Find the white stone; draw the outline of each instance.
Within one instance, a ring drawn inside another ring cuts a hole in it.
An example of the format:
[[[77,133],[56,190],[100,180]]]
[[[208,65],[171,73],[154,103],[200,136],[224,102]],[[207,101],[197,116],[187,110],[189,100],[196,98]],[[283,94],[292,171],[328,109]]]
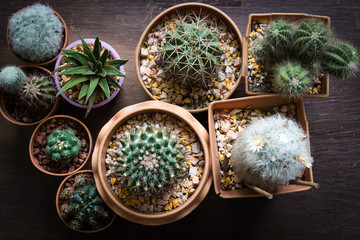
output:
[[[196,175],[197,173],[197,167],[195,167],[191,165],[190,164],[189,173],[190,177],[192,175]]]

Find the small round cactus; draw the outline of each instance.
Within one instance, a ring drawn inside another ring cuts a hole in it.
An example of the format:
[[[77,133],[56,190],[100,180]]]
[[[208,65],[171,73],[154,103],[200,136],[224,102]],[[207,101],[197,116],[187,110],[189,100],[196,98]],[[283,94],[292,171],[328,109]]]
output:
[[[145,124],[132,129],[132,134],[126,134],[124,139],[120,139],[119,145],[120,149],[115,152],[115,156],[120,166],[116,169],[117,175],[123,185],[129,189],[135,195],[143,195],[146,193],[149,195],[157,195],[173,187],[185,174],[185,170],[183,162],[185,157],[185,150],[183,145],[177,143],[177,136],[165,128],[158,125],[149,125]]]
[[[70,129],[67,129],[63,131],[61,130],[56,130],[50,135],[49,136],[47,140],[46,153],[47,155],[51,156],[52,159],[61,163],[68,163],[75,158],[78,153],[81,146],[81,141],[76,137],[74,132]]]
[[[256,39],[252,44],[251,48],[251,52],[260,60],[264,60],[269,53],[267,46],[263,38],[262,39],[258,38],[260,39]]]
[[[25,73],[19,68],[15,66],[7,66],[2,69],[0,73],[0,87],[9,93],[15,94],[19,91],[20,86],[25,79],[26,77]]]
[[[216,74],[222,52],[220,48],[219,37],[219,32],[215,27],[211,26],[211,27],[201,20],[190,19],[190,17],[184,17],[184,19],[179,20],[178,25],[174,30],[169,32],[165,37],[166,41],[162,54],[163,62],[174,78],[184,86],[192,86],[200,83],[201,87],[206,87],[210,77]]]
[[[271,51],[277,56],[286,56],[291,48],[293,44],[293,29],[291,25],[286,22],[282,20],[278,21],[271,22],[270,27],[266,29],[264,40],[264,42],[267,46],[267,49]]]
[[[43,111],[48,109],[52,107],[55,99],[56,91],[54,84],[50,76],[42,75],[29,75],[25,79],[21,85],[19,90],[19,94],[21,101],[25,104],[26,108],[34,112]]]
[[[289,62],[281,65],[277,68],[274,80],[275,91],[281,94],[288,95],[286,96],[298,98],[304,95],[309,88],[311,81],[308,70],[301,67],[300,64]]]
[[[302,175],[306,167],[312,167],[313,158],[308,155],[307,140],[307,136],[301,127],[294,121],[280,115],[276,115],[257,120],[248,126],[235,141],[232,151],[231,165],[237,176],[245,183],[259,187],[270,192],[276,191],[278,186],[286,185],[291,180],[295,180],[297,177]]]
[[[340,78],[345,78],[349,76],[354,76],[358,70],[359,66],[359,58],[358,53],[355,47],[349,44],[341,42],[336,42],[326,47],[324,55],[322,60],[322,64],[325,70],[330,74]]]
[[[60,20],[51,9],[51,8],[43,4],[35,3],[35,4],[16,13],[9,19],[9,40],[11,47],[15,54],[25,61],[33,63],[39,63],[44,62],[53,58],[60,52],[62,42],[64,37],[63,33],[64,27]]]

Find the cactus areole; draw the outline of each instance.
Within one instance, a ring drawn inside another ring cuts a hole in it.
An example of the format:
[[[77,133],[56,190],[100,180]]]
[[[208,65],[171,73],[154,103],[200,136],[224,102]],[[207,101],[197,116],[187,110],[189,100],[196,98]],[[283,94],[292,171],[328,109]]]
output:
[[[56,161],[63,163],[68,163],[75,158],[79,151],[81,146],[81,141],[76,137],[74,132],[70,129],[67,129],[63,131],[61,130],[56,130],[50,135],[49,136],[47,140],[46,152],[50,157]]]

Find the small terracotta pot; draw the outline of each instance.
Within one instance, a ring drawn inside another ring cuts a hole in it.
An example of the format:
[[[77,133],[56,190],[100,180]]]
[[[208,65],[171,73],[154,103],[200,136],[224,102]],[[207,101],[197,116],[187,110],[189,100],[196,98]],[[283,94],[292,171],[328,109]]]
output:
[[[281,94],[274,93],[270,93],[254,92],[249,91],[248,72],[248,52],[249,36],[251,32],[251,25],[254,20],[258,22],[263,23],[270,21],[285,20],[291,22],[295,22],[304,21],[308,20],[313,19],[323,22],[330,29],[330,18],[326,16],[313,15],[309,14],[297,13],[270,13],[268,14],[250,14],[248,19],[248,23],[244,39],[242,52],[243,52],[242,58],[243,70],[243,74],[245,82],[245,90],[247,95],[265,95],[269,94],[279,96],[281,96]],[[329,95],[329,74],[326,72],[321,84],[321,94],[305,94],[304,97],[315,98],[327,98]]]
[[[205,197],[211,185],[211,173],[210,175],[211,163],[208,151],[208,134],[204,127],[187,111],[180,107],[158,101],[148,101],[124,108],[112,117],[108,123],[104,125],[99,134],[96,142],[92,159],[92,166],[98,191],[103,199],[114,212],[127,220],[144,225],[160,225],[176,221],[184,217],[197,207]],[[193,194],[180,206],[172,210],[163,212],[143,213],[126,206],[118,197],[108,184],[106,176],[106,168],[105,163],[106,151],[113,135],[117,129],[125,123],[129,119],[139,114],[152,112],[155,113],[165,113],[173,116],[180,120],[184,121],[196,134],[203,148],[205,162],[204,169],[200,183]]]
[[[304,107],[303,100],[299,99],[295,101],[292,101],[285,97],[268,95],[264,95],[262,96],[254,96],[228,100],[212,103],[209,108],[208,116],[210,143],[210,151],[212,162],[212,175],[213,173],[214,186],[216,194],[223,198],[234,198],[257,197],[263,196],[247,188],[232,190],[224,190],[221,186],[221,172],[219,160],[214,119],[214,110],[219,109],[237,109],[239,108],[244,109],[247,107],[263,109],[268,109],[277,106],[294,102],[296,105],[296,111],[297,121],[303,128],[308,137],[309,135],[309,131],[308,124]],[[301,185],[290,184],[288,185],[279,187],[278,191],[272,195],[291,193],[308,190],[312,187]],[[304,173],[305,181],[313,183],[313,179],[312,168],[306,168]],[[310,142],[308,142],[308,151],[310,156]]]
[[[75,173],[82,169],[85,166],[89,159],[93,148],[93,142],[91,134],[89,130],[84,123],[83,123],[79,120],[73,117],[66,115],[55,115],[44,120],[36,127],[31,137],[29,145],[29,154],[32,162],[35,167],[41,171],[47,174],[54,176],[67,176]],[[34,147],[34,143],[37,132],[40,130],[43,125],[52,120],[53,119],[68,119],[80,125],[86,133],[88,138],[89,144],[89,150],[87,158],[85,160],[80,167],[71,172],[65,173],[55,173],[48,171],[44,169],[39,165],[38,160],[35,156],[33,152]]]
[[[110,222],[107,225],[100,229],[94,230],[87,230],[89,231],[84,230],[80,230],[72,228],[64,219],[61,214],[59,199],[60,199],[60,195],[61,191],[64,187],[64,186],[68,179],[78,174],[85,173],[92,173],[93,175],[93,171],[91,170],[81,170],[66,177],[61,183],[58,189],[56,196],[56,206],[57,212],[59,216],[63,223],[71,229],[79,232],[86,233],[93,233],[98,232],[104,230],[110,226],[114,221],[116,217],[116,214],[114,214],[114,216]]]
[[[146,92],[152,100],[157,100],[153,94],[147,89],[142,79],[142,75],[140,73],[140,57],[141,49],[148,34],[151,30],[155,28],[158,24],[162,22],[164,18],[179,10],[185,10],[189,9],[205,11],[215,16],[224,21],[224,22],[234,34],[241,48],[243,39],[241,34],[239,30],[236,25],[231,18],[222,11],[217,8],[207,4],[191,2],[192,3],[187,3],[179,4],[169,8],[158,15],[150,22],[144,31],[139,40],[135,53],[135,66],[136,70],[137,78],[145,92]],[[239,78],[229,92],[225,95],[223,99],[226,99],[230,97],[236,89],[239,84],[243,74],[244,67],[241,64],[240,74]],[[189,110],[188,111],[192,113],[197,113],[207,111],[207,106],[206,108]]]
[[[102,47],[108,49],[110,53],[114,60],[117,59],[121,59],[119,55],[113,47],[105,42],[100,40]],[[107,99],[99,103],[93,105],[92,108],[97,108],[102,106],[106,104],[116,97],[115,96],[119,93],[120,89],[117,89],[117,90],[113,92],[109,99]],[[80,104],[70,99],[65,93],[61,93],[61,95],[66,101],[75,106],[81,108],[86,108],[89,106],[87,105]],[[59,72],[55,72],[54,74],[56,86],[59,92],[60,91],[62,87],[60,85],[60,77]],[[66,47],[65,49],[70,49],[77,46],[82,44],[81,40],[77,40]],[[60,66],[62,61],[65,56],[62,53],[57,60],[55,65],[55,69],[59,68]],[[83,39],[87,44],[91,43],[91,44],[95,42],[95,39]],[[119,69],[123,74],[125,74],[124,67],[123,65],[119,67]],[[120,76],[119,85],[122,86],[124,79],[125,78],[121,77]]]
[[[35,65],[42,66],[47,66],[54,63],[61,53],[61,49],[63,49],[67,46],[69,37],[68,28],[64,20],[59,13],[58,13],[52,9],[52,10],[62,23],[64,27],[64,35],[63,44],[59,51],[58,55],[57,55],[53,58],[45,62],[35,64]],[[6,37],[7,43],[9,48],[16,58],[23,62],[27,64],[33,64],[35,63],[28,62],[20,58],[13,50],[10,43],[9,36],[9,22],[7,26]],[[17,13],[29,7],[30,6],[26,7],[17,11]]]
[[[53,106],[53,107],[47,115],[42,119],[38,121],[30,123],[27,123],[19,121],[12,117],[12,116],[7,109],[5,103],[5,95],[3,91],[1,91],[0,94],[0,111],[4,118],[13,123],[18,125],[25,126],[29,126],[36,125],[42,121],[44,119],[54,114],[58,108],[59,103],[59,99],[57,97]],[[35,65],[25,65],[19,67],[26,72],[28,70],[34,69],[39,70],[45,72],[49,75],[54,79],[54,75],[48,70],[42,67]]]

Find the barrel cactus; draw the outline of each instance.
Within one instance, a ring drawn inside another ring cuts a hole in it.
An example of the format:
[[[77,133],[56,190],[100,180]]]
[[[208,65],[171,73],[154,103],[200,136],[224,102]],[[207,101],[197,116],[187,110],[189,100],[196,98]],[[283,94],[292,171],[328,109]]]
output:
[[[116,169],[117,177],[124,186],[128,188],[133,195],[157,195],[174,187],[175,184],[179,182],[185,173],[185,168],[183,163],[185,156],[185,148],[177,142],[177,136],[165,128],[158,125],[146,125],[134,127],[131,133],[127,134],[119,143],[119,150],[115,151],[115,156],[120,166]]]
[[[276,72],[274,82],[275,91],[281,94],[288,95],[286,96],[298,98],[304,95],[309,88],[311,81],[308,70],[300,66],[300,64],[291,62],[287,62],[278,66]]]
[[[25,73],[19,68],[15,66],[7,66],[2,69],[0,73],[0,87],[5,91],[9,93],[15,94],[19,91],[20,86],[25,79],[26,77]]]
[[[214,26],[210,26],[202,19],[195,20],[186,15],[184,18],[179,21],[175,29],[167,33],[165,37],[166,41],[162,55],[163,62],[175,80],[183,86],[188,86],[199,85],[206,88],[210,77],[216,74],[216,73],[222,52],[220,48],[219,35],[219,31]]]
[[[328,73],[340,78],[345,78],[349,76],[353,76],[358,71],[359,65],[359,58],[358,53],[355,47],[349,44],[341,42],[336,42],[326,47],[322,62],[324,68]]]
[[[52,159],[61,163],[68,163],[76,157],[80,149],[81,145],[81,141],[76,137],[74,132],[71,129],[67,129],[63,131],[61,130],[55,130],[52,134],[48,136],[47,143],[47,145],[45,149],[46,150],[46,154],[50,156]]]
[[[294,121],[280,115],[273,116],[260,119],[250,124],[235,141],[232,151],[231,165],[237,176],[245,183],[259,187],[270,192],[276,191],[277,187],[288,184],[290,180],[295,180],[297,177],[302,175],[306,167],[312,167],[313,158],[309,155],[307,145],[307,136],[301,127]]]
[[[37,112],[46,110],[52,107],[55,99],[56,91],[54,84],[51,77],[47,75],[28,75],[23,82],[20,87],[19,91],[19,95],[21,100],[25,105],[27,109],[31,109],[33,112]]]
[[[293,27],[288,23],[282,20],[278,21],[271,22],[270,26],[266,30],[264,39],[264,43],[266,46],[265,50],[266,49],[274,56],[278,59],[279,58],[284,58],[288,56],[290,50],[291,50],[293,43]],[[269,57],[273,57],[270,54]]]

